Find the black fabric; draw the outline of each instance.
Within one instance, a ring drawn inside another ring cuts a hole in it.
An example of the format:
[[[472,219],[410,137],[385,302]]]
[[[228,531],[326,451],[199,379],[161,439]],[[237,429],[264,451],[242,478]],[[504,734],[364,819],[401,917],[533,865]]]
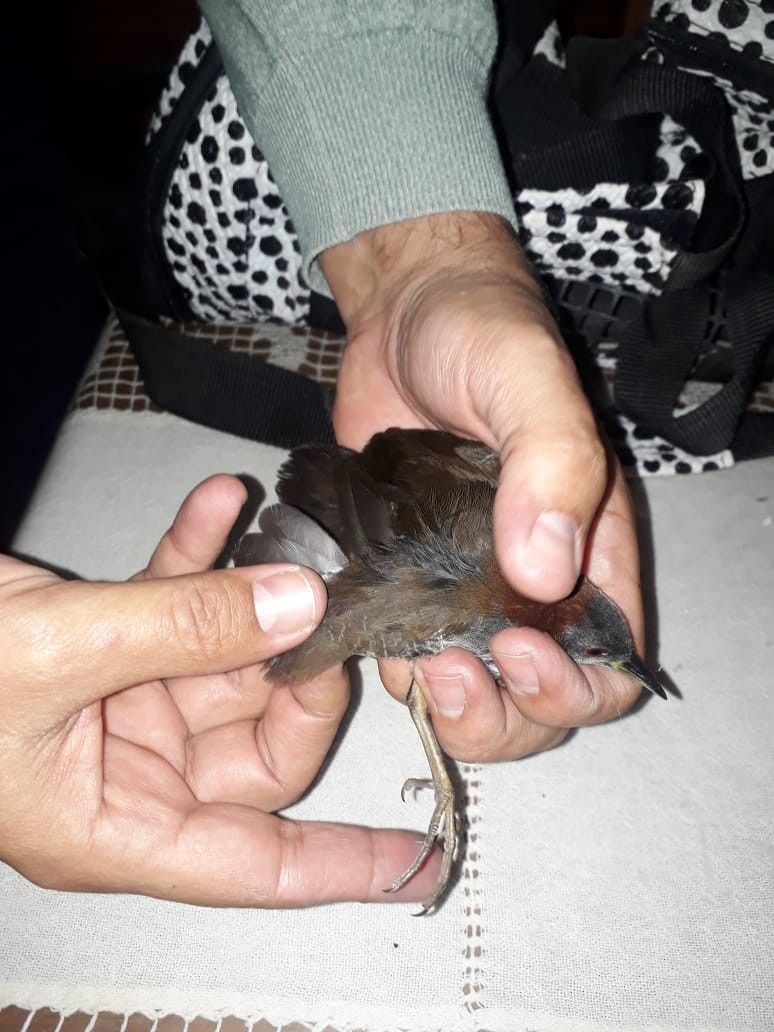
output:
[[[307,377],[264,362],[253,356],[223,350],[209,340],[179,333],[119,308],[116,313],[137,357],[149,396],[162,407],[176,414],[210,427],[280,447],[289,448],[307,442],[331,443],[334,437],[330,415],[334,393]]]
[[[572,75],[540,56],[534,59],[509,82],[503,82],[494,100],[495,113],[507,148],[506,168],[511,175],[514,192],[527,188],[558,190],[570,187],[586,191],[601,182],[641,182],[649,179],[656,145],[659,119],[652,114],[615,125],[606,124],[583,106],[582,99],[573,87]],[[599,58],[613,60],[619,76],[622,70],[611,41],[588,41],[599,44]],[[624,68],[635,61],[642,46],[632,47],[626,44]],[[590,50],[576,46],[572,51],[577,61],[589,62]],[[598,62],[597,69],[606,81],[610,81],[612,70],[605,71]]]
[[[741,418],[733,446],[733,456],[738,461],[742,461],[774,456],[774,420],[770,414],[758,413],[747,413]]]
[[[495,0],[495,9],[497,14],[499,46],[492,78],[492,95],[496,96],[504,84],[510,82],[516,74],[528,61],[536,45],[548,26],[555,18],[560,5],[560,0],[543,0],[539,3],[526,3],[521,0],[517,3],[512,0]]]
[[[620,404],[643,428],[655,430],[674,443],[697,454],[708,454],[730,446],[762,361],[774,341],[774,197],[774,177],[766,177],[751,184],[748,224],[722,281],[726,310],[726,335],[732,344],[733,374],[715,395],[691,412],[678,416],[673,415],[675,404],[704,341],[712,297],[706,283],[667,292],[649,302],[628,329],[616,373],[616,393]]]

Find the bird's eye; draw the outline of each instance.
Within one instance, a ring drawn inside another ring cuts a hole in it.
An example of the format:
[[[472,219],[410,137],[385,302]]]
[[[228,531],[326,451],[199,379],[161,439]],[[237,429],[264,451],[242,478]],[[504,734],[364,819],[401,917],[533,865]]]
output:
[[[587,656],[592,657],[603,657],[609,655],[608,651],[600,647],[588,647],[585,651]]]

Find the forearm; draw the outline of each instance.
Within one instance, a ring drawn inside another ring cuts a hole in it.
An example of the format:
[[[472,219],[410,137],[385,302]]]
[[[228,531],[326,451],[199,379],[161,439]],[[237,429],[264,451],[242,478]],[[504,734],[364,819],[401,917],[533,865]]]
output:
[[[489,71],[497,40],[494,10],[488,0],[469,0],[420,6],[401,0],[376,5],[364,2],[271,3],[266,0],[204,0],[202,8],[219,43],[244,119],[267,158],[298,232],[307,272],[317,289],[326,289],[315,260],[320,252],[374,227],[429,214],[454,211],[491,212],[513,223],[512,203],[486,106]]]

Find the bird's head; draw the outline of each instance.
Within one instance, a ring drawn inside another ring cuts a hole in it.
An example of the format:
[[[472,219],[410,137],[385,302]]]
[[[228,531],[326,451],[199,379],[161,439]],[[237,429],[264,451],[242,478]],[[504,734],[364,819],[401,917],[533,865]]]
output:
[[[584,581],[574,597],[580,600],[582,595],[582,604],[573,606],[572,619],[566,621],[560,633],[556,635],[558,643],[576,663],[605,666],[625,673],[635,678],[641,685],[662,698],[666,698],[666,691],[636,653],[630,629],[621,610],[607,595],[588,581]]]

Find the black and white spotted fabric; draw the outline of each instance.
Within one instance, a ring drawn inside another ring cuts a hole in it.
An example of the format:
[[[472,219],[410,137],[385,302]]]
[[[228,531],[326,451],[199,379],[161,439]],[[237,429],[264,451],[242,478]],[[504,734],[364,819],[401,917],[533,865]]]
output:
[[[627,213],[669,209],[683,210],[696,220],[705,198],[703,180],[688,181],[668,180],[664,183],[631,185],[601,182],[585,193],[570,189],[559,191],[524,190],[519,193],[516,203],[521,239],[529,256],[538,268],[562,279],[579,280],[633,288],[640,293],[660,292],[666,282],[678,248],[656,230],[627,219]]]
[[[652,15],[657,19],[694,33],[710,37],[751,58],[774,61],[774,2],[770,0],[673,0],[673,2],[655,2]]]
[[[654,16],[663,22],[722,43],[750,59],[774,64],[774,0],[676,0],[670,3],[656,3]],[[770,100],[750,90],[737,89],[731,81],[706,72],[707,77],[725,94],[732,114],[744,178],[752,179],[774,172],[774,111]],[[659,155],[669,168],[669,175],[681,175],[681,169],[697,159],[699,152],[696,142],[688,137],[684,130],[666,118],[662,130],[662,145]],[[659,51],[654,46],[647,56],[651,60],[662,60]],[[701,74],[692,68],[693,74]]]
[[[731,82],[713,75],[708,75],[715,85],[723,91],[730,107],[738,144],[742,174],[745,179],[753,179],[774,172],[774,111],[770,102],[752,91],[736,89]],[[700,149],[695,140],[680,126],[669,117],[665,117],[661,127],[661,143],[657,153],[667,177],[676,178],[689,174],[692,165],[701,163]],[[658,59],[657,53],[651,53],[650,60]]]
[[[212,39],[207,23],[202,20],[194,33],[189,37],[179,55],[175,66],[166,84],[158,101],[147,133],[146,144],[150,143],[157,135],[177,104]]]
[[[222,73],[190,127],[173,174],[163,213],[163,243],[168,261],[194,315],[210,323],[235,323],[274,319],[287,323],[303,322],[309,311],[309,290],[302,276],[300,249],[291,221],[261,152],[253,142],[241,118],[227,78]],[[205,22],[188,41],[163,95],[149,133],[150,140],[160,131],[212,38]]]
[[[599,183],[585,195],[572,190],[554,191],[523,190],[519,193],[516,204],[522,243],[537,269],[564,278],[603,283],[613,287],[627,285],[641,293],[660,293],[666,283],[673,262],[678,252],[676,245],[655,229],[631,220],[646,210],[682,211],[686,223],[695,223],[702,210],[705,193],[703,177],[691,173],[699,153],[698,145],[681,126],[666,116],[663,122],[655,166],[656,174],[653,184]],[[558,25],[552,22],[537,45],[534,52],[559,67],[565,67],[565,52]]]

